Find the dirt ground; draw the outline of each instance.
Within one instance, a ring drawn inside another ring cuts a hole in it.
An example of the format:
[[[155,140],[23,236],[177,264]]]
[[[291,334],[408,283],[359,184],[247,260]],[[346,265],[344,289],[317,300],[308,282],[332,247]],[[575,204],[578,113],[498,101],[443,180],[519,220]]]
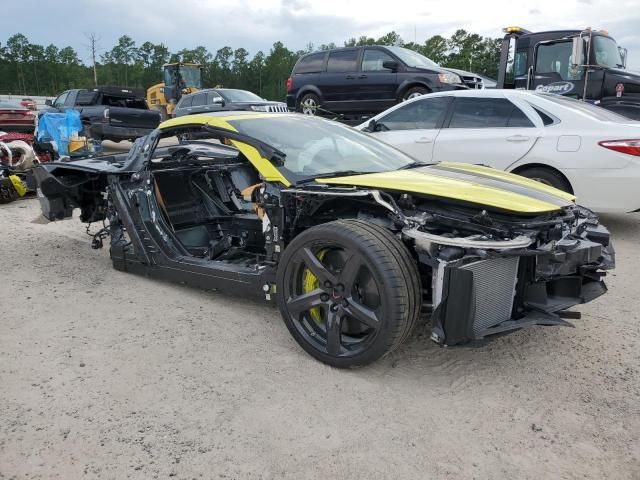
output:
[[[640,215],[603,216],[616,240],[618,268],[609,279],[610,294],[578,309],[584,314],[574,328],[534,327],[477,347],[440,348],[430,342],[423,326],[405,347],[372,366],[354,371],[337,371],[311,359],[292,341],[275,307],[112,270],[107,249],[94,251],[78,219],[48,224],[40,219],[38,201],[31,198],[0,207],[0,264],[2,268],[0,332],[0,479],[144,479],[159,478],[194,479],[411,479],[640,478],[640,339],[638,285],[640,278]]]

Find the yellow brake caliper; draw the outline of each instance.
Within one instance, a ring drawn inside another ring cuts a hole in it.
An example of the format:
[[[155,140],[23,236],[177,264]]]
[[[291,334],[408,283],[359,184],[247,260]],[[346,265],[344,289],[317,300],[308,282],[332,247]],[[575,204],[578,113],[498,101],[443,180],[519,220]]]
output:
[[[307,268],[305,268],[302,281],[303,285],[303,293],[308,293],[318,288],[319,288],[319,281],[315,275]],[[315,307],[311,309],[310,308],[309,312],[312,319],[318,324],[322,324],[322,317],[320,307]],[[328,251],[324,249],[319,251],[316,256],[321,262]]]

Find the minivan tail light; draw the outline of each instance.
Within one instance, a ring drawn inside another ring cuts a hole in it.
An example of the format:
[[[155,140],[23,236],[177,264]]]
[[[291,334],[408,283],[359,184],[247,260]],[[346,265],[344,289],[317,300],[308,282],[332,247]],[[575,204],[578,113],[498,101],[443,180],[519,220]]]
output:
[[[608,149],[627,154],[635,156],[640,156],[640,139],[628,139],[624,140],[612,140],[602,141],[597,144]]]
[[[290,92],[292,88],[292,79],[293,78],[289,77],[286,84],[287,92]]]

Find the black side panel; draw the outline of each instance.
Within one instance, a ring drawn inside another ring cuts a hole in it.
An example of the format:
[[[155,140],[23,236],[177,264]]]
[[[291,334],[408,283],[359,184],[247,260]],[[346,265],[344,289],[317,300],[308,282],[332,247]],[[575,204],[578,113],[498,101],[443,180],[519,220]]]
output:
[[[447,268],[445,276],[445,285],[447,285],[446,297],[442,301],[442,323],[445,335],[445,344],[450,345],[467,342],[473,338],[473,320],[475,316],[475,301],[473,293],[474,289],[473,285],[474,279],[473,271],[451,268]]]

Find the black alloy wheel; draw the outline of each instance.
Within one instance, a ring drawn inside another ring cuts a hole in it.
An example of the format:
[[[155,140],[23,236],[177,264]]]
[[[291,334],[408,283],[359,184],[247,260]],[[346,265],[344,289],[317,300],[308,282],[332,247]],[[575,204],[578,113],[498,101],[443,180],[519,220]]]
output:
[[[396,348],[407,338],[417,319],[420,309],[420,280],[415,261],[401,241],[383,227],[355,220],[340,220],[311,228],[298,235],[286,249],[278,267],[277,286],[279,306],[288,329],[299,344],[312,356],[332,366],[346,368],[368,364]]]

